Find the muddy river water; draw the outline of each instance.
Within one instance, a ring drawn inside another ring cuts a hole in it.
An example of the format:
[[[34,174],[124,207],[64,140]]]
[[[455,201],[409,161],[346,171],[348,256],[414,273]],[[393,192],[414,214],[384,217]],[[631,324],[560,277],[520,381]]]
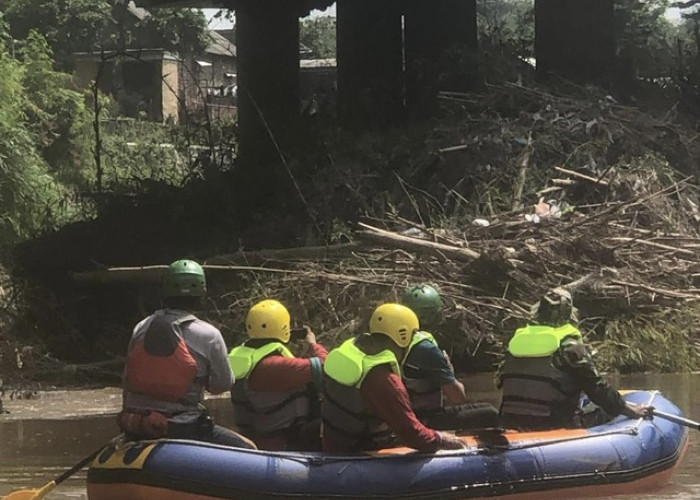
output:
[[[34,488],[42,486],[100,447],[118,432],[113,418],[121,403],[121,393],[115,387],[97,390],[43,392],[37,399],[21,400],[4,400],[4,409],[10,412],[0,415],[0,497],[18,488]],[[611,382],[622,388],[658,389],[682,409],[687,417],[697,421],[700,417],[700,373],[692,374],[647,374],[612,378]],[[662,490],[642,495],[610,497],[610,500],[640,499],[647,500],[700,500],[700,431],[690,430],[690,443],[687,453],[670,484]],[[55,500],[86,500],[85,471],[81,471],[57,487],[47,498]],[[492,375],[479,375],[464,380],[471,398],[496,403],[499,397],[492,384]],[[206,401],[218,423],[231,425],[232,415],[229,400],[224,397]],[[599,496],[597,500],[609,500]]]

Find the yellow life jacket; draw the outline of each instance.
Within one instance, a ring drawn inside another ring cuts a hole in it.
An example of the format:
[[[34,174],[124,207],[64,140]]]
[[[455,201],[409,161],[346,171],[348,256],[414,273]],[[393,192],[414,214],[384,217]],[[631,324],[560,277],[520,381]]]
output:
[[[370,370],[376,366],[384,364],[389,364],[393,372],[400,376],[400,366],[394,353],[388,349],[374,355],[369,355],[365,353],[356,346],[356,337],[346,341],[340,346],[329,353],[324,364],[324,372],[329,377],[342,385],[354,387],[359,389]]]
[[[508,346],[508,354],[501,370],[502,392],[502,399],[500,411],[502,418],[506,421],[527,422],[533,419],[549,420],[553,426],[567,425],[573,418],[579,401],[580,391],[572,376],[554,366],[553,357],[566,337],[572,337],[582,343],[581,332],[570,323],[559,327],[554,327],[543,325],[530,325],[516,331]],[[554,415],[565,421],[553,421]]]
[[[508,346],[508,350],[511,355],[518,357],[542,357],[549,356],[559,349],[561,343],[564,338],[574,336],[578,341],[582,341],[582,336],[579,330],[571,324],[566,324],[558,327],[553,327],[545,325],[531,325],[518,329],[510,341]]]
[[[309,395],[305,388],[296,391],[280,392],[265,392],[252,390],[248,385],[248,378],[260,361],[271,355],[277,355],[289,358],[296,358],[293,354],[283,343],[272,341],[256,348],[250,347],[244,344],[232,349],[229,355],[229,362],[232,368],[236,380],[231,392],[232,401],[234,405],[236,425],[248,436],[256,438],[304,424],[309,420],[310,412],[310,402]]]

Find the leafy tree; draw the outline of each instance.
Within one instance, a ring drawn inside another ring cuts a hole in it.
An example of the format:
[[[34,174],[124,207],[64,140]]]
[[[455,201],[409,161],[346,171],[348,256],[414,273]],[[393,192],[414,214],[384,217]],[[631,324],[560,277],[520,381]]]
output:
[[[480,45],[487,47],[500,47],[523,57],[532,57],[534,52],[534,0],[485,0],[477,2],[477,14]]]
[[[189,9],[154,9],[151,13],[134,7],[124,0],[0,0],[0,10],[10,26],[10,34],[15,39],[24,40],[33,29],[42,33],[53,50],[60,68],[71,69],[73,52],[112,50],[131,48],[159,48],[183,54],[201,51],[206,47],[206,20],[202,12]]]
[[[336,57],[336,18],[331,16],[324,16],[320,17],[303,19],[300,25],[300,42],[311,49],[314,58],[331,58]]]
[[[673,66],[676,31],[672,24],[664,17],[669,4],[668,0],[616,0],[615,5],[615,29],[618,59],[628,73],[629,78],[643,77],[654,78],[671,74]]]
[[[91,156],[90,150],[92,146],[91,114],[83,94],[72,89],[69,75],[55,70],[53,57],[47,42],[38,32],[32,31],[28,36],[19,54],[23,61],[24,75],[22,81],[28,101],[32,104],[26,110],[28,127],[37,139],[37,147],[55,175],[60,179],[76,185],[84,185],[90,161],[86,162]]]
[[[477,2],[477,26],[479,41],[479,62],[480,72],[488,81],[511,81],[519,79],[523,74],[532,73],[533,69],[525,61],[534,56],[534,35],[535,31],[534,12],[534,0],[484,0]]]
[[[14,58],[8,48],[6,27],[0,17],[0,101],[0,241],[3,249],[16,242],[49,227],[54,227],[68,216],[71,210],[69,204],[70,192],[51,175],[48,165],[39,151],[37,128],[29,122],[32,114],[46,116],[37,104],[32,101],[24,86],[28,73],[27,68]]]

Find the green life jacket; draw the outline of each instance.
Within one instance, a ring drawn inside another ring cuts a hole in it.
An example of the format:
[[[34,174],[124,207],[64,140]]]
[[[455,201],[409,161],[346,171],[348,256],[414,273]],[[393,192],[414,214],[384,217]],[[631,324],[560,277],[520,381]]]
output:
[[[581,332],[570,323],[559,327],[554,327],[543,325],[530,325],[516,331],[508,346],[508,354],[501,370],[502,398],[500,411],[502,419],[508,425],[526,428],[536,422],[539,427],[546,421],[552,427],[572,426],[580,395],[580,390],[571,375],[555,367],[553,363],[553,357],[566,337],[572,337],[582,343]]]
[[[402,361],[402,374],[404,383],[411,399],[412,407],[419,416],[423,416],[424,414],[439,410],[443,407],[443,396],[441,385],[430,378],[417,376],[410,376],[411,370],[405,369],[409,367],[413,368],[419,376],[420,374],[420,365],[412,363],[411,354],[414,347],[423,342],[429,342],[438,347],[437,342],[434,337],[430,332],[422,331],[417,331],[414,335],[405,355]]]
[[[325,398],[322,407],[323,425],[326,433],[334,433],[335,441],[342,441],[343,447],[349,451],[371,450],[381,448],[390,443],[392,432],[386,423],[377,417],[374,410],[366,407],[361,392],[362,385],[371,370],[381,365],[389,365],[393,373],[400,376],[400,366],[393,352],[386,350],[374,355],[368,355],[356,346],[356,337],[346,341],[340,346],[329,353],[324,364],[324,389]]]
[[[236,379],[230,395],[235,408],[235,418],[236,424],[245,434],[254,439],[279,431],[302,425],[309,420],[310,410],[309,394],[305,387],[295,391],[281,392],[265,392],[252,390],[248,385],[248,378],[259,363],[268,356],[282,356],[288,358],[296,358],[283,343],[272,341],[256,348],[243,344],[232,349],[229,355],[229,361]]]

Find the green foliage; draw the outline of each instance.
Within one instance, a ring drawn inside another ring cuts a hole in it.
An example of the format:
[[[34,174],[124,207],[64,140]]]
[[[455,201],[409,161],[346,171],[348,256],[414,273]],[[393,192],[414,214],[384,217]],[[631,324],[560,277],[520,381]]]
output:
[[[22,239],[35,234],[48,227],[53,227],[68,217],[71,212],[70,192],[51,176],[48,165],[41,155],[37,146],[39,142],[36,127],[30,123],[30,113],[43,116],[43,112],[25,91],[24,82],[27,77],[27,69],[12,57],[4,42],[0,42],[0,124],[0,238],[4,249]],[[0,33],[4,26],[0,24]]]
[[[534,0],[484,0],[477,3],[477,22],[480,45],[485,48],[492,47],[498,47],[509,50],[522,57],[532,57],[534,53],[534,36],[535,32],[534,19]]]
[[[172,185],[180,185],[189,171],[186,167],[186,159],[172,143],[171,128],[157,123],[128,119],[119,119],[102,122],[103,137],[102,150],[104,173],[103,188],[110,193],[131,194],[142,192],[147,183],[161,182]]]
[[[33,29],[42,33],[55,53],[60,68],[68,69],[72,68],[72,53],[107,50],[121,50],[129,48],[159,48],[183,54],[196,53],[204,49],[208,42],[205,34],[206,20],[201,12],[190,9],[155,9],[151,14],[137,8],[127,8],[128,2],[120,3],[107,0],[0,0],[0,9],[9,25],[12,37],[23,41]]]
[[[27,111],[28,125],[37,138],[39,150],[53,172],[59,180],[81,185],[85,172],[91,165],[90,159],[93,136],[91,128],[91,114],[84,95],[72,89],[69,75],[55,70],[51,51],[45,39],[35,31],[31,31],[21,49],[24,71],[23,85],[30,104]]]
[[[148,47],[157,47],[183,55],[201,53],[207,46],[209,42],[207,34],[207,20],[201,12],[190,9],[156,9],[139,24],[150,36]]]
[[[108,0],[95,1],[91,0],[0,0],[0,9],[9,25],[12,37],[19,40],[27,38],[32,30],[40,30],[54,51],[60,64],[70,67],[71,53],[96,49],[104,46],[103,34],[111,24],[111,6]]]
[[[534,57],[534,0],[487,0],[477,2],[477,25],[479,41],[479,71],[489,83],[519,80],[523,74],[533,73],[535,69],[527,63]]]
[[[324,16],[320,17],[303,19],[300,24],[300,42],[312,50],[311,58],[323,59],[336,57],[336,18],[331,16]]]
[[[669,0],[616,0],[615,5],[615,16],[614,20],[618,54],[618,59],[631,77],[639,77],[654,78],[671,74],[674,60],[676,29],[665,17],[665,13],[669,5]]]
[[[700,320],[700,309],[690,307],[682,310],[670,310],[648,317],[637,317],[612,321],[606,327],[605,339],[601,342],[593,344],[598,350],[597,358],[600,362],[600,367],[606,370],[615,369],[623,373],[647,371],[660,372],[685,372],[700,369],[700,350],[698,346],[697,325]]]

